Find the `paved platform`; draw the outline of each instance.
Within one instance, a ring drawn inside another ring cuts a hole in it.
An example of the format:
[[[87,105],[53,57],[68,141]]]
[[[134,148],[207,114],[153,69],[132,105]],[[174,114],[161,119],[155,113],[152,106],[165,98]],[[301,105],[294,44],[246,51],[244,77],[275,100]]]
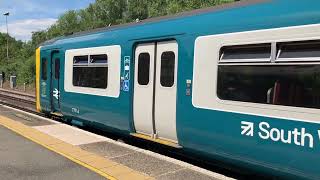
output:
[[[61,123],[52,120],[15,110],[4,106],[0,106],[0,125],[1,125],[23,136],[29,140],[23,139],[27,142],[36,146],[40,145],[48,150],[49,154],[41,156],[50,158],[56,156],[77,167],[81,167],[87,170],[82,173],[90,172],[95,174],[98,178],[104,177],[108,179],[128,179],[132,180],[137,179],[148,179],[179,180],[194,179],[201,180],[232,179],[227,177],[168,157],[138,148],[101,136]],[[73,175],[68,175],[66,171],[65,174],[61,173],[63,178],[73,179]],[[41,163],[47,163],[46,166],[50,166],[51,161],[45,161]],[[10,170],[4,172],[0,170],[0,176]],[[87,177],[87,179],[95,179],[95,177]],[[53,169],[53,173],[59,173]],[[38,145],[29,141],[37,142]],[[0,149],[7,144],[4,143]],[[22,155],[16,157],[21,158]],[[19,153],[24,154],[20,151]]]
[[[78,164],[75,163],[51,151],[37,144],[22,137],[2,126],[0,126],[0,179],[39,179],[48,180],[65,179],[69,179],[88,180],[86,179],[97,180],[104,179],[103,177]]]

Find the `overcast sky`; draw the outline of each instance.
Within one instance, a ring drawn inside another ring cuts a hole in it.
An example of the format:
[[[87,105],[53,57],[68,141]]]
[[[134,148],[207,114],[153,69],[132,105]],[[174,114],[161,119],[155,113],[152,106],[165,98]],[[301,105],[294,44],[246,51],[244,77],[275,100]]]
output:
[[[95,0],[0,0],[0,32],[6,32],[5,18],[2,14],[6,12],[10,12],[10,16],[8,18],[9,34],[19,40],[26,41],[31,39],[31,32],[46,29],[54,23],[61,14],[68,10],[72,10],[81,9],[86,7]]]

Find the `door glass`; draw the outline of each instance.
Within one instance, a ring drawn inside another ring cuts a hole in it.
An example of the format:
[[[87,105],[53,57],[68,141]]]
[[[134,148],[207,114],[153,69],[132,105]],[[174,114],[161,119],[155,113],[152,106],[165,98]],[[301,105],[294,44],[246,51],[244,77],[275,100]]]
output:
[[[141,53],[138,58],[138,83],[141,85],[148,85],[149,83],[150,64],[150,57],[149,53]]]
[[[61,59],[57,58],[55,60],[55,79],[59,79],[60,71],[60,60]]]
[[[166,51],[168,52],[163,52],[161,56],[161,69],[160,78],[160,82],[163,87],[172,87],[174,84],[175,65],[175,56],[174,52],[170,51]]]
[[[46,58],[42,58],[42,76],[41,74],[42,80],[47,80],[47,59]]]

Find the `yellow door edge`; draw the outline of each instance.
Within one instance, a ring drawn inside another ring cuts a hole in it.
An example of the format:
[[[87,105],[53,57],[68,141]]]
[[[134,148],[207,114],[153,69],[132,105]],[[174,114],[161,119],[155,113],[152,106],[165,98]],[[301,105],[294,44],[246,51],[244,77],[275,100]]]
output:
[[[40,47],[36,49],[36,110],[39,112],[41,112],[40,97],[40,53],[41,47]]]

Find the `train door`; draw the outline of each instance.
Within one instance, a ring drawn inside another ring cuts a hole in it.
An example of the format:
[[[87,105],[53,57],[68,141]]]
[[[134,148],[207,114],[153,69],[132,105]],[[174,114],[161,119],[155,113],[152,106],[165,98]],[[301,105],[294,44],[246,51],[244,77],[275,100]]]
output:
[[[59,51],[54,51],[51,56],[51,102],[52,112],[60,112],[60,73],[60,60]]]
[[[134,90],[134,105],[133,109],[134,125],[137,133],[148,135],[154,138],[158,138],[177,142],[176,123],[176,110],[177,88],[177,76],[178,46],[176,41],[170,41],[168,42],[142,44],[138,45],[135,52],[135,67]]]

